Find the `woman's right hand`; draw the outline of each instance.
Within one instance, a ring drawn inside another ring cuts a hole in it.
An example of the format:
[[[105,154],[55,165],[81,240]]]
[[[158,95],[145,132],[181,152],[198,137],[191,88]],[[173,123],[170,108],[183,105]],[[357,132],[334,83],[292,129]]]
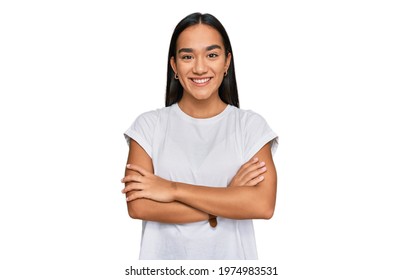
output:
[[[252,158],[247,162],[240,167],[236,174],[232,179],[228,187],[237,186],[254,186],[258,184],[260,182],[264,180],[264,176],[262,174],[266,172],[265,162],[260,162],[258,158]]]

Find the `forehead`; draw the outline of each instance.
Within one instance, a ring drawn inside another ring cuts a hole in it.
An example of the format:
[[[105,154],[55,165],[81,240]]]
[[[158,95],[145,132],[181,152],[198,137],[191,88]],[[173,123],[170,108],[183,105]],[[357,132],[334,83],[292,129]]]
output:
[[[205,47],[213,45],[220,45],[224,50],[224,46],[223,42],[222,37],[218,31],[214,28],[208,25],[202,24],[198,24],[189,27],[182,31],[177,40],[176,49],[184,48],[201,49],[205,49]]]

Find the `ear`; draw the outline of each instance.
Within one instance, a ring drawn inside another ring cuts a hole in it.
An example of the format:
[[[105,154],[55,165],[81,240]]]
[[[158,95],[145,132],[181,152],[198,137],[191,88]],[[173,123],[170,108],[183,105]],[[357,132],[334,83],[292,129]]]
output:
[[[170,59],[170,64],[175,74],[176,72],[177,74],[177,68],[174,56],[173,55]]]
[[[231,60],[231,53],[228,53],[226,57],[225,66],[225,71],[229,71],[228,70],[230,66]]]

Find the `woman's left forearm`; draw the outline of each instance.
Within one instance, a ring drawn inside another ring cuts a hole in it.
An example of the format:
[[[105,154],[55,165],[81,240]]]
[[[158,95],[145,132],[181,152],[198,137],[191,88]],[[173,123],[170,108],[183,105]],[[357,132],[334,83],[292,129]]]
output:
[[[241,185],[236,184],[229,187],[222,188],[197,186],[183,183],[174,183],[174,199],[207,213],[210,213],[214,215],[234,219],[270,219],[274,212],[276,199],[277,181],[276,169],[272,157],[270,145],[266,144],[253,158],[257,158],[264,163],[266,172],[261,177],[264,179],[254,186],[245,186],[241,184],[241,180],[234,180]]]
[[[273,214],[275,206],[276,190],[276,184],[269,187],[265,186],[252,186],[248,187],[242,186],[235,186],[228,188],[207,187],[175,182],[174,198],[178,201],[200,210],[204,212],[214,214],[212,215],[233,219],[270,219]]]

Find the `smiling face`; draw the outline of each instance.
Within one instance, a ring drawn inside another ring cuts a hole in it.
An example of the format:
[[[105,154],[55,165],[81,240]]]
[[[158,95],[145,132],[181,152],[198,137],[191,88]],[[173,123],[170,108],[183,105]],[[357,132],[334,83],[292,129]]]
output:
[[[226,57],[223,41],[220,33],[212,27],[204,24],[198,24],[186,28],[179,36],[176,45],[176,60],[173,56],[169,61],[174,71],[178,76],[183,89],[183,99],[210,100],[219,99],[218,91],[224,77],[225,73],[229,67],[231,58],[230,52]]]

